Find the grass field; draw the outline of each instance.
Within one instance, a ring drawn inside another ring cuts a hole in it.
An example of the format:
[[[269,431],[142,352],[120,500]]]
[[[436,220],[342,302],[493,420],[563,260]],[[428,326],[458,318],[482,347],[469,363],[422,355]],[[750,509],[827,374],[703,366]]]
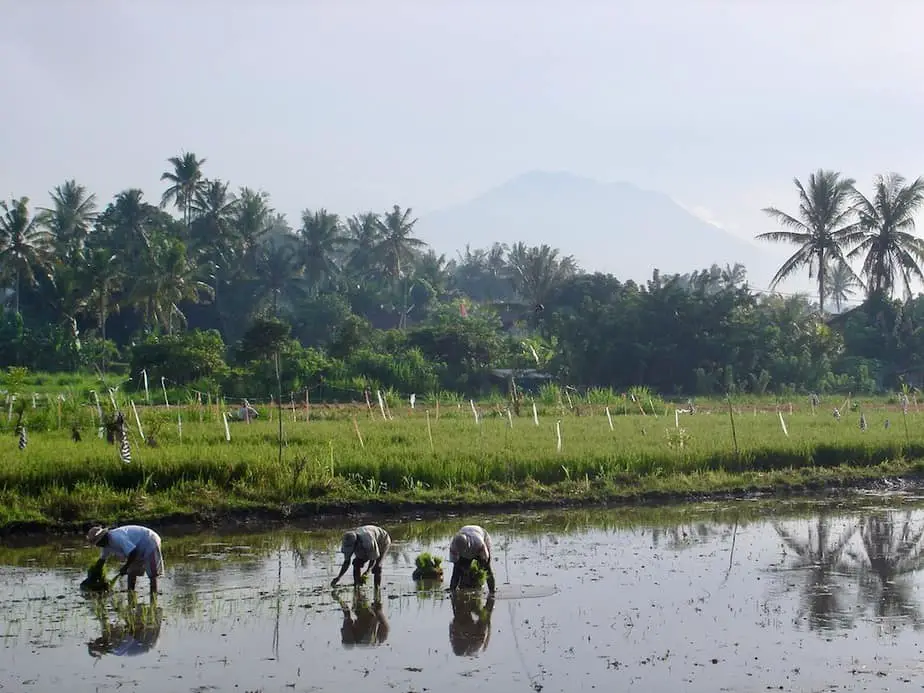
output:
[[[550,404],[524,402],[517,417],[498,401],[475,404],[459,401],[418,400],[415,408],[396,398],[367,404],[260,409],[258,420],[223,422],[232,405],[138,406],[143,440],[131,404],[123,397],[115,400],[126,419],[133,460],[127,464],[120,460],[119,447],[97,437],[99,410],[94,402],[50,396],[20,403],[28,444],[20,451],[14,429],[19,413],[15,406],[0,417],[0,527],[27,520],[57,524],[93,521],[143,521],[185,512],[214,517],[231,510],[264,509],[286,514],[375,501],[430,504],[554,500],[609,500],[649,494],[749,490],[851,481],[917,472],[919,460],[924,460],[924,415],[914,401],[905,415],[895,401],[882,398],[848,402],[829,396],[814,411],[808,398],[782,401],[734,401],[732,417],[726,402],[700,402],[695,414],[675,413],[676,407],[652,398],[649,405],[620,398],[610,405],[576,397]],[[107,417],[113,408],[107,394],[99,406]],[[77,426],[83,439],[74,443],[70,431]],[[280,463],[279,424],[281,414],[283,441]],[[832,414],[834,406],[844,413],[838,421]],[[868,426],[861,431],[860,414]]]

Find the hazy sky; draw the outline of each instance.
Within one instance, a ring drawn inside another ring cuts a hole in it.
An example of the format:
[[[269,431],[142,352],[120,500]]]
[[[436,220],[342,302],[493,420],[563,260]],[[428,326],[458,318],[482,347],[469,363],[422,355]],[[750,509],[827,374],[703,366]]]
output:
[[[269,191],[276,207],[294,219],[302,208],[323,206],[342,214],[399,203],[422,213],[470,198],[515,175],[533,169],[565,170],[605,180],[623,180],[667,193],[701,215],[747,237],[771,228],[758,209],[769,204],[795,208],[791,180],[820,166],[844,170],[866,187],[875,173],[896,170],[912,178],[924,170],[924,48],[919,39],[924,3],[914,1],[626,0],[555,2],[538,0],[286,1],[201,0],[189,1],[0,0],[3,20],[0,39],[1,139],[0,196],[27,195],[43,205],[52,186],[74,176],[105,200],[124,187],[143,187],[151,201],[159,201],[166,158],[188,149],[207,159],[205,174]]]

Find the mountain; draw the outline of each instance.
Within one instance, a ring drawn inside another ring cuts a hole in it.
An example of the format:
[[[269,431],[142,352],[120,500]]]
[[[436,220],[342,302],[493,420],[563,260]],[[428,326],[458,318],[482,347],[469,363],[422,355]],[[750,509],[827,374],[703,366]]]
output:
[[[560,249],[563,255],[573,255],[583,270],[609,272],[621,279],[648,280],[656,267],[663,273],[684,273],[718,264],[744,263],[752,286],[766,286],[782,258],[779,248],[761,247],[702,220],[687,211],[663,193],[643,190],[628,183],[605,183],[567,173],[535,171],[518,176],[470,201],[422,216],[417,225],[418,235],[437,251],[453,257],[468,244],[473,248],[488,247],[497,241],[510,244],[521,240],[530,245],[546,244]]]

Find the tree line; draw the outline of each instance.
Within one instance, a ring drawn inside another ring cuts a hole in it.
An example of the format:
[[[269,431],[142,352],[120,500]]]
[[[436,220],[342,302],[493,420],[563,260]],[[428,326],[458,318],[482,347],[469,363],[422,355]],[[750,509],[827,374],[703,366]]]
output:
[[[113,369],[166,377],[174,384],[244,396],[276,389],[271,353],[281,352],[282,379],[287,391],[324,386],[331,392],[354,393],[370,386],[422,393],[446,390],[476,394],[505,388],[506,369],[543,372],[574,387],[647,385],[667,394],[792,391],[873,391],[915,377],[920,350],[919,299],[893,300],[892,289],[920,275],[920,242],[910,232],[924,184],[887,176],[865,207],[850,180],[821,170],[799,189],[801,211],[793,216],[768,208],[786,229],[764,237],[801,244],[774,279],[778,281],[805,266],[819,275],[818,305],[803,296],[764,296],[748,288],[744,266],[709,267],[638,283],[580,269],[573,257],[547,245],[517,244],[465,249],[452,259],[437,253],[418,237],[412,209],[399,206],[344,217],[324,209],[304,209],[296,226],[273,208],[268,193],[205,176],[206,160],[190,152],[169,159],[160,198],[151,203],[140,189],[125,189],[105,205],[73,179],[52,189],[48,207],[34,207],[26,197],[3,202],[0,219],[0,274],[6,287],[0,329],[0,365],[47,371]],[[822,308],[827,297],[838,307],[860,286],[867,290],[863,306],[833,320]],[[848,260],[863,254],[863,270],[855,275]]]

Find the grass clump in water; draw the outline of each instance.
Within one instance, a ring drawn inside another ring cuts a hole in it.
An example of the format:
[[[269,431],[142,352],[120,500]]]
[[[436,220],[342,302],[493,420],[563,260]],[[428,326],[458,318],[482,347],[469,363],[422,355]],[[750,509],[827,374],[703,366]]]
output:
[[[96,592],[104,592],[110,590],[110,584],[105,569],[105,564],[97,561],[88,568],[86,577],[80,584],[81,589]]]
[[[485,584],[487,576],[487,572],[480,564],[475,561],[471,561],[467,569],[462,574],[459,585],[462,589],[481,589]]]
[[[427,552],[422,552],[415,560],[415,569],[412,576],[413,580],[417,581],[422,580],[443,580],[442,558],[434,556]]]

